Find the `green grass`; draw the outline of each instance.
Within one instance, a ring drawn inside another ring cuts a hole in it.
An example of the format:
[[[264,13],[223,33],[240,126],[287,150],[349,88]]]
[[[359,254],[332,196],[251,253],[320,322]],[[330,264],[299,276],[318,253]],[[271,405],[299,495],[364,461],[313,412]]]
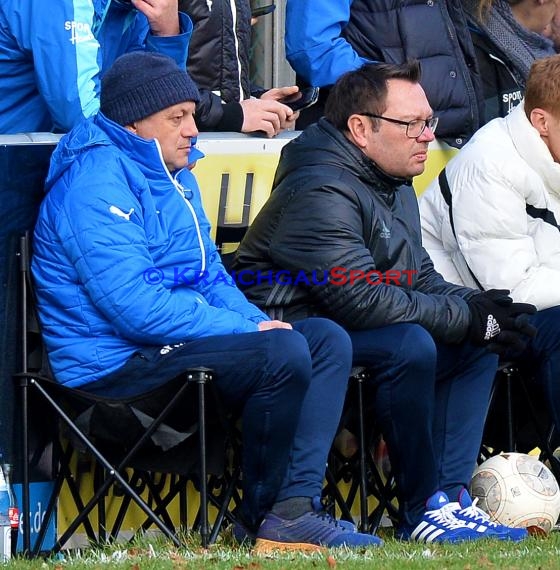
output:
[[[4,566],[12,570],[35,570],[96,569],[111,568],[133,570],[283,570],[319,569],[354,570],[369,568],[379,568],[384,570],[417,569],[459,569],[463,570],[526,569],[560,569],[560,533],[556,532],[545,538],[531,538],[519,544],[512,544],[496,541],[486,541],[452,546],[409,544],[386,537],[386,544],[382,548],[353,551],[342,549],[336,549],[312,555],[294,554],[280,554],[269,557],[257,557],[252,555],[249,548],[234,546],[228,538],[204,552],[193,538],[186,538],[187,547],[176,550],[160,539],[141,540],[132,545],[115,545],[102,549],[91,548],[80,551],[66,552],[61,556],[50,559],[38,559],[34,560],[14,559]]]

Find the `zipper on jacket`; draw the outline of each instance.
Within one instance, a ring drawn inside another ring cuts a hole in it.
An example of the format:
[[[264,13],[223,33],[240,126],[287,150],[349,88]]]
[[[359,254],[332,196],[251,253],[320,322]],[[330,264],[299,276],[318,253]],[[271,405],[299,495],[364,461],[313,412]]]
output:
[[[186,197],[184,188],[176,178],[172,177],[164,161],[159,142],[155,139],[154,141],[156,145],[161,162],[166,173],[169,179],[187,206],[193,218],[195,224],[199,246],[200,248],[202,260],[200,273],[199,277],[203,277],[205,273],[206,269],[205,249],[200,229],[200,226],[196,214],[192,205]],[[182,171],[180,170],[176,176]]]
[[[514,75],[514,74],[505,62],[497,56],[493,55],[492,53],[488,52],[488,54],[489,58],[494,60],[502,65],[509,74],[519,89],[522,89],[522,87],[517,79]]]
[[[241,66],[242,68],[241,59],[239,53],[239,41],[237,35],[237,8],[235,4],[235,0],[230,0],[230,6],[232,14],[233,32],[233,37],[235,46],[237,63],[238,86],[239,90],[239,103],[245,99],[242,82],[242,73]]]
[[[198,220],[196,214],[192,205],[185,195],[185,191],[182,185],[175,179],[170,177],[180,195],[190,211],[194,221],[196,229],[199,245],[201,252],[202,259],[202,263],[199,277],[204,276],[206,269],[205,250],[202,237]]]

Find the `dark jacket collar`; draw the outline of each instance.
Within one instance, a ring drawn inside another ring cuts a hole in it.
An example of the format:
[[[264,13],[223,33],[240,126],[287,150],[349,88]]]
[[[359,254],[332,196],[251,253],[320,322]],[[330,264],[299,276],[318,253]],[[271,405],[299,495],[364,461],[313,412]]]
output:
[[[305,168],[316,168],[320,171],[328,166],[347,170],[364,181],[368,185],[372,185],[381,191],[392,192],[404,185],[411,186],[412,180],[393,176],[385,172],[373,161],[369,158],[339,130],[323,117],[316,123],[310,126],[297,138],[284,147],[275,180],[275,187],[285,177],[296,169]]]

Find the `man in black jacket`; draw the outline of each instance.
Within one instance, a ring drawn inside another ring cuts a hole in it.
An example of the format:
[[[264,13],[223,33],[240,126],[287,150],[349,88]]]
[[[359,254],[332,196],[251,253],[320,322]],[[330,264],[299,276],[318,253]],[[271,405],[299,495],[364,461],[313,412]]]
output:
[[[298,115],[280,101],[298,92],[297,86],[287,86],[265,90],[250,83],[249,59],[251,44],[251,6],[249,0],[179,0],[179,10],[189,15],[194,25],[187,64],[188,72],[200,89],[200,100],[197,104],[195,120],[200,131],[220,131],[249,133],[259,131],[271,137],[284,130],[293,128]]]
[[[284,147],[270,198],[249,229],[236,254],[234,269],[247,297],[275,318],[293,321],[315,314],[329,317],[346,327],[352,340],[354,364],[370,369],[376,388],[375,410],[386,440],[397,483],[401,520],[397,535],[404,539],[430,542],[471,540],[484,536],[521,541],[527,532],[494,524],[472,502],[467,489],[479,449],[490,392],[497,365],[496,353],[510,345],[522,346],[526,335],[534,332],[525,318],[536,309],[531,305],[513,303],[507,291],[492,290],[484,292],[448,283],[438,274],[422,246],[417,201],[410,180],[422,172],[437,123],[420,83],[419,64],[370,64],[343,76],[333,87],[325,109],[325,117]]]

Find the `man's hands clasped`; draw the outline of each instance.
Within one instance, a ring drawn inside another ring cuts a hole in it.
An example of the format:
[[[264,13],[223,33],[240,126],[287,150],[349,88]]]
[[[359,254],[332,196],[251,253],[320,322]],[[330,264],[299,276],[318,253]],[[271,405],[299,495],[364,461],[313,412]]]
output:
[[[471,323],[468,334],[469,339],[474,345],[485,346],[491,351],[501,355],[507,352],[518,353],[526,347],[528,340],[536,335],[537,329],[529,322],[529,316],[537,312],[536,306],[525,303],[514,303],[507,290],[492,289],[476,295],[467,301],[471,315]]]

